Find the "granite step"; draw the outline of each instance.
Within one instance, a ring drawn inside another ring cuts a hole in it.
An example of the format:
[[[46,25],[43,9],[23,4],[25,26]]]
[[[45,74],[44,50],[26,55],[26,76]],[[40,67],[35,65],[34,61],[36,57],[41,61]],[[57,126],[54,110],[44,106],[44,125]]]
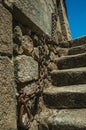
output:
[[[45,117],[41,116],[40,123],[39,122],[40,126],[39,124],[39,130],[86,130],[86,109],[63,109],[55,112],[51,112],[54,113],[47,116],[45,114]],[[54,111],[53,109],[52,111]]]
[[[56,87],[52,86],[44,90],[43,95],[44,104],[49,108],[59,109],[68,108],[86,108],[86,84],[82,85],[84,84],[80,85],[74,85],[70,86]]]
[[[78,46],[86,44],[86,36],[82,36],[84,37],[77,38],[69,41],[63,41],[59,43],[59,47],[65,48],[69,48]]]
[[[75,85],[82,84],[86,84],[86,67],[80,67],[82,68],[77,68],[62,70],[53,70],[51,73],[51,81],[53,85],[58,86],[62,86]]]
[[[68,55],[74,55],[84,53],[86,53],[86,44],[79,46],[70,48],[69,50],[68,48]]]
[[[57,65],[59,69],[68,69],[72,68],[85,67],[86,65],[86,53],[84,53],[75,55],[64,56],[60,58],[55,60]]]

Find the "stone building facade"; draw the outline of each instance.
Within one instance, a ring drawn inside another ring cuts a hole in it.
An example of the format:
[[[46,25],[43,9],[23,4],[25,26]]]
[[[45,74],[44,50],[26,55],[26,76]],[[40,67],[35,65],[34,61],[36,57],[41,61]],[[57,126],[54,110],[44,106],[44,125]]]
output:
[[[56,63],[56,58],[58,58],[64,55],[66,56],[68,54],[68,50],[65,46],[69,47],[70,43],[72,43],[70,31],[68,23],[67,13],[65,0],[1,0],[0,3],[0,88],[1,86],[0,92],[1,96],[0,97],[0,130],[22,130],[18,124],[19,113],[18,106],[19,108],[18,99],[18,92],[22,89],[26,92],[31,94],[36,87],[36,86],[39,76],[39,71],[40,71],[39,67],[40,63],[38,62],[40,53],[39,50],[40,45],[39,42],[41,35],[44,34],[48,37],[51,37],[52,31],[52,14],[56,8],[56,14],[57,20],[55,26],[55,41],[52,41],[48,43],[44,46],[46,54],[46,70],[45,72],[47,76],[46,75],[45,84],[45,88],[46,88],[51,85],[51,79],[50,74],[53,69],[57,69],[58,71],[58,67]],[[33,120],[31,124],[30,130],[50,130],[52,129],[48,129],[43,126],[39,126],[39,115],[41,110],[47,111],[47,110],[44,106],[42,96],[39,100],[39,103],[36,103],[36,98],[28,102],[28,104],[31,110],[33,118]],[[23,120],[27,119],[26,113],[25,112],[23,116]],[[51,110],[48,110],[49,113],[50,111],[51,114]],[[83,38],[81,41],[83,42]],[[37,109],[36,105],[38,105]],[[63,48],[60,47],[63,46]]]

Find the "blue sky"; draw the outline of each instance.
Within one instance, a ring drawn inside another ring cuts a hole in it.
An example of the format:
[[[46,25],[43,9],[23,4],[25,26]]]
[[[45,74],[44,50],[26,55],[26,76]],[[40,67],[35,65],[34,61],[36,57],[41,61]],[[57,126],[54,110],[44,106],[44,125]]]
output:
[[[73,40],[74,39],[78,37],[86,35],[86,0],[66,0],[66,2],[68,13],[69,24],[72,35]]]

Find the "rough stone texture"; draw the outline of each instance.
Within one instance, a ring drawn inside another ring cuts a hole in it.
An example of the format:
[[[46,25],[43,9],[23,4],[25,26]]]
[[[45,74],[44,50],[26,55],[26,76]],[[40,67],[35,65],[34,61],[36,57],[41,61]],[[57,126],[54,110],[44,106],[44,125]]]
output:
[[[69,42],[71,45],[71,47],[77,46],[81,45],[86,44],[86,36],[83,37],[82,37],[69,41]]]
[[[19,44],[14,44],[13,46],[13,50],[14,54],[18,54],[16,55],[20,54],[19,55],[23,53],[23,51],[22,46],[17,45]]]
[[[17,70],[17,73],[16,71],[15,74],[18,81],[23,83],[26,82],[33,80],[37,80],[38,78],[38,63],[31,57],[23,55],[19,56],[17,56],[14,61],[15,63],[15,71]]]
[[[82,37],[72,40],[68,41],[63,41],[59,43],[59,46],[64,48],[68,48],[75,47],[86,44],[86,36]]]
[[[2,6],[4,5],[0,4],[0,53],[3,53],[12,54],[12,16],[10,12],[4,7]]]
[[[13,25],[19,24],[14,29],[14,51],[17,55],[14,54],[14,62],[16,83],[19,91],[22,87],[27,93],[31,93],[36,87],[38,76],[39,71],[38,66],[38,62],[35,60],[38,60],[40,54],[38,49],[39,43],[38,44],[39,39],[37,35],[43,32],[51,36],[51,25],[52,23],[51,18],[51,14],[55,4],[56,0],[18,0],[8,0],[4,0],[5,6],[6,7],[8,6],[12,8],[12,5],[14,5],[13,12],[13,16],[15,20]],[[43,94],[44,102],[48,107],[57,108],[79,108],[86,107],[86,89],[84,84],[86,84],[86,67],[77,69],[62,70],[58,70],[58,68],[55,63],[55,58],[58,58],[67,55],[68,49],[73,46],[85,44],[86,37],[81,38],[61,43],[60,42],[60,46],[67,47],[66,49],[58,47],[58,43],[49,43],[45,46],[46,54],[46,64],[47,68],[45,73],[45,75],[49,74],[45,80],[45,85],[46,89]],[[49,114],[46,116],[43,102],[39,101],[40,105],[36,104],[35,99],[28,101],[27,105],[31,108],[31,112],[36,111],[38,118],[40,112],[35,109],[36,105],[41,106],[44,117],[42,115],[41,117],[44,121],[46,125],[42,124],[40,120],[37,122],[36,118],[31,122],[31,126],[30,130],[57,130],[86,130],[86,109],[78,110],[60,110],[62,111],[56,110],[49,110],[49,108],[46,108],[47,113],[51,112],[53,114]],[[1,123],[1,130],[17,130],[16,125],[16,108],[14,102],[15,102],[13,94],[13,88],[10,88],[14,86],[13,81],[14,77],[12,77],[13,73],[12,67],[12,61],[5,57],[1,58],[1,69],[0,67],[1,75],[1,97],[0,101],[1,101],[0,105],[2,113],[0,117]],[[55,32],[57,37],[58,41],[63,41],[71,39],[68,25],[67,20],[67,16],[65,10],[65,5],[64,0],[60,0],[58,15],[59,28],[56,27],[58,32]],[[4,34],[0,37],[1,39],[0,44],[4,46],[4,44],[9,45],[9,47],[12,47],[9,41],[13,37],[9,34],[12,34],[11,29],[12,28],[10,22],[12,22],[11,18],[11,14],[0,4],[1,10],[0,8],[1,13],[0,17],[1,23],[0,30],[2,30],[1,34]],[[81,67],[86,66],[85,60],[86,58],[86,54],[76,56],[67,56],[59,60],[59,68],[64,69],[75,67]],[[12,49],[6,48],[6,52],[2,48],[2,53],[8,53],[12,54]],[[52,83],[61,87],[53,88],[48,88]],[[24,122],[27,117],[25,116],[25,112],[23,116]],[[57,70],[52,72],[50,78],[50,71],[55,69]],[[59,0],[57,0],[57,7],[59,3]],[[41,126],[39,129],[39,123],[40,122]],[[6,17],[2,15],[6,13]],[[5,33],[5,37],[2,37]],[[28,36],[30,34],[31,38]],[[78,44],[76,43],[81,42]]]
[[[11,61],[6,57],[0,57],[0,130],[17,130],[17,126],[16,121],[17,123],[16,110],[16,105],[15,94],[15,90],[13,71],[13,66],[12,61]]]
[[[19,45],[23,44],[22,43],[22,31],[20,27],[21,26],[16,26],[14,29],[14,34],[13,39],[14,37],[14,42]]]
[[[82,53],[82,54],[73,55],[69,56],[64,56],[58,59],[57,57],[56,61],[57,65],[59,69],[68,69],[72,68],[85,67],[86,65],[86,53]]]
[[[14,0],[3,0],[3,3],[7,6],[12,9],[13,7]]]
[[[39,60],[39,49],[36,47],[35,47],[32,53],[32,57],[37,61]]]
[[[15,8],[14,13],[17,18],[18,18],[19,15],[19,19],[26,25],[28,24],[31,29],[35,30],[36,32],[36,30],[40,31],[40,29],[44,31],[46,34],[51,35],[51,12],[49,10],[48,6],[46,4],[45,0],[41,1],[37,0],[28,0],[30,1],[26,0],[27,1],[21,0],[15,0],[15,4],[14,2]],[[19,14],[18,15],[19,11],[18,13],[17,9],[20,10],[21,13]],[[23,22],[22,19],[21,12],[23,15]],[[30,26],[33,22],[34,23],[33,26]],[[39,30],[37,29],[38,27],[39,29]]]
[[[55,85],[59,86],[74,85],[75,84],[76,85],[81,84],[85,84],[86,82],[86,67],[83,67],[81,68],[68,69],[64,70],[55,70],[51,72],[52,83]]]
[[[86,85],[77,85],[79,86],[75,85],[71,85],[73,86],[69,86],[57,87],[52,86],[46,89],[45,90],[43,93],[43,97],[45,105],[50,108],[56,108],[54,109],[58,108],[56,109],[61,108],[59,109],[66,108],[86,108],[86,99],[85,101],[86,97]]]
[[[33,42],[31,38],[30,37],[26,35],[27,36],[23,36],[22,39],[22,46],[24,53],[24,54],[29,55],[31,55],[34,48],[33,46]]]
[[[39,130],[52,130],[50,129],[55,130],[86,130],[86,109],[72,109],[68,110],[65,109],[61,110],[57,111],[59,112],[54,112],[54,114],[51,114],[47,116],[45,114],[45,118],[43,118],[41,117],[40,121]],[[41,114],[40,116],[42,116]]]
[[[57,57],[57,55],[56,55],[52,52],[50,52],[50,60],[54,62]]]
[[[77,54],[86,53],[86,44],[79,46],[70,48],[68,51],[68,55],[73,55]]]
[[[68,53],[68,49],[57,47],[56,49],[56,53],[57,53],[59,57],[64,56],[66,56]]]
[[[24,86],[24,91],[28,93],[26,94],[32,93],[36,88],[36,82],[31,82],[33,83],[30,83]],[[21,87],[23,86],[22,84]]]
[[[55,63],[51,62],[50,62],[47,67],[49,71],[50,70],[51,71],[55,69],[59,69],[58,68]]]
[[[67,16],[66,7],[65,0],[61,0],[57,3],[59,3],[58,6],[58,15],[60,23],[61,33],[62,37],[61,35],[63,41],[71,40],[71,36],[68,23]]]
[[[49,35],[50,37],[51,35],[52,20],[51,22],[52,14],[53,11],[54,13],[55,5],[57,5],[57,15],[58,13],[57,18],[57,22],[56,29],[55,33],[56,41],[66,40],[70,40],[71,38],[71,36],[68,23],[67,18],[66,10],[65,1],[61,0],[60,2],[55,0],[48,0],[50,1],[44,0],[40,1],[36,0],[28,0],[30,1],[26,0],[27,1],[21,0],[14,0],[16,1],[11,0],[7,1],[9,0],[3,0],[4,4],[8,7],[12,9],[12,7],[14,7],[13,10],[14,15],[16,19],[17,19],[22,23],[25,25],[27,25],[35,32],[39,33],[39,34],[43,32]],[[23,17],[23,21],[22,19]]]

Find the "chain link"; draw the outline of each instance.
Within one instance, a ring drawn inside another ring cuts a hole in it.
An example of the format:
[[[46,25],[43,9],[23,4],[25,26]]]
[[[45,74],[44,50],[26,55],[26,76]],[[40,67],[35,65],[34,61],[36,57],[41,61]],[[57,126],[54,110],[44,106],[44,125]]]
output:
[[[33,98],[38,95],[41,95],[43,91],[44,85],[44,80],[46,76],[45,73],[45,69],[46,65],[45,67],[46,59],[46,53],[45,46],[47,41],[51,41],[52,38],[52,41],[55,37],[56,21],[57,20],[56,17],[57,19],[56,14],[56,9],[52,15],[52,37],[51,39],[46,37],[44,34],[42,35],[40,40],[38,41],[40,42],[39,51],[40,52],[39,55],[39,66],[40,64],[39,68],[40,70],[39,75],[39,79],[37,83],[36,89],[30,94],[26,94],[22,89],[19,93],[19,95],[18,100],[20,104],[19,113],[19,126],[24,129],[26,130],[27,129],[30,127],[31,118],[31,114],[30,109],[27,105],[27,101],[32,99]],[[28,122],[27,120],[26,124],[24,124],[23,119],[24,111],[26,110],[28,118]]]
[[[43,35],[40,40],[40,45],[39,50],[40,54],[39,58],[40,56],[39,60],[40,64],[40,69],[39,78],[36,88],[33,92],[34,93],[28,94],[26,94],[22,89],[19,93],[18,101],[20,102],[20,106],[19,121],[19,126],[25,129],[28,129],[30,127],[31,117],[30,109],[27,107],[27,100],[29,100],[33,98],[39,94],[42,94],[44,86],[45,72],[45,68],[46,54],[45,48],[46,40],[45,36]],[[26,110],[28,117],[28,121],[25,125],[23,122],[23,115],[25,110]]]

